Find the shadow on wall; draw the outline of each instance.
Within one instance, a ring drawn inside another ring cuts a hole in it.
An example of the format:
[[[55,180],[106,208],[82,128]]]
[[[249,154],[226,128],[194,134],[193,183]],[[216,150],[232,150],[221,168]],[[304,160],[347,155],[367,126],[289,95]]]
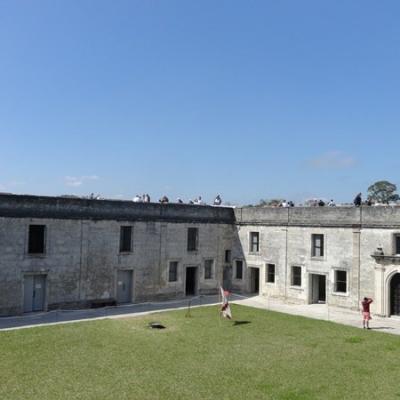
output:
[[[239,235],[240,230],[240,226],[234,225],[232,228],[232,236],[231,240],[232,246],[229,259],[225,259],[225,263],[223,269],[223,285],[224,289],[237,293],[248,293],[247,274],[247,269],[245,259],[245,254],[242,242]]]

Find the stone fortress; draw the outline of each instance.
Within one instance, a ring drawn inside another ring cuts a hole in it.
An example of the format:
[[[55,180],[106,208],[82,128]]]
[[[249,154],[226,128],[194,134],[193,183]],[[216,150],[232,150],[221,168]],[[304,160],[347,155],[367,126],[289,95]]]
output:
[[[326,303],[334,306],[357,309],[363,296],[374,297],[372,312],[387,317],[400,315],[400,207],[350,207],[236,208],[174,204],[136,203],[129,201],[94,200],[54,197],[2,194],[0,198],[0,316],[58,309],[70,309],[163,300],[217,293],[220,285],[236,293],[253,294],[281,298],[288,302],[307,304]]]

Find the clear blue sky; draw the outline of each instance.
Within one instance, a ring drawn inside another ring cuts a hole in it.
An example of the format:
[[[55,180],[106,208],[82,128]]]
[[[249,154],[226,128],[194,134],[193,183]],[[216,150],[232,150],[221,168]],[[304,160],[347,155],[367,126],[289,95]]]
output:
[[[130,198],[137,193],[148,193],[155,199],[166,193],[171,199],[181,196],[186,200],[201,195],[209,201],[219,192],[225,200],[241,204],[257,202],[261,198],[280,197],[299,201],[309,197],[333,198],[338,201],[351,201],[358,191],[365,193],[368,185],[383,178],[400,185],[400,1],[370,0],[323,1],[319,0],[208,1],[34,0],[0,0],[0,191],[49,195],[98,193],[108,197]]]

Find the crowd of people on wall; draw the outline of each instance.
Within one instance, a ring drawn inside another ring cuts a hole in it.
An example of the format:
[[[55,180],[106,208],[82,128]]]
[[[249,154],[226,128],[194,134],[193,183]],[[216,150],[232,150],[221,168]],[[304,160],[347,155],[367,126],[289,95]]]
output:
[[[136,203],[150,203],[151,201],[150,197],[148,194],[138,195],[138,194],[133,197],[132,201]],[[179,197],[177,198],[175,202],[170,201],[168,197],[165,195],[160,198],[158,202],[162,204],[174,203],[175,204],[185,204],[185,202]],[[189,199],[186,204],[195,205],[207,205],[207,204],[202,198],[202,196],[199,196],[193,200]],[[212,205],[217,206],[223,205],[222,204],[222,199],[220,195],[218,194],[215,198],[212,204]]]
[[[174,201],[172,201],[165,195],[158,200],[159,203],[164,204],[172,203],[175,204],[204,205],[208,205],[203,199],[201,195],[193,199],[189,199],[185,202],[179,197]],[[365,206],[387,206],[388,204],[381,203],[372,200],[368,197],[364,202],[362,199],[362,193],[358,193],[355,197],[352,203],[338,204],[341,206],[348,206],[352,205],[356,207]],[[314,198],[306,201],[302,204],[297,205],[301,207],[336,207],[337,205],[333,199],[328,200]],[[290,207],[295,207],[295,203],[290,200],[283,200],[274,204],[264,205],[264,207],[281,207],[285,208]],[[151,199],[149,194],[140,195],[138,194],[133,197],[132,201],[136,203],[150,203]],[[222,197],[218,194],[211,203],[210,205],[217,206],[222,206]],[[98,197],[92,196],[90,198],[96,199]],[[390,205],[399,205],[397,204],[389,204]]]
[[[136,203],[150,203],[151,201],[149,194],[138,195],[138,194],[133,197],[132,201]]]
[[[396,203],[382,203],[377,201],[373,201],[369,196],[364,202],[362,199],[362,193],[358,193],[355,197],[352,203],[338,204],[341,206],[350,206],[352,205],[356,207],[367,206],[400,206],[400,204]],[[337,205],[335,201],[331,198],[329,201],[321,199],[313,198],[315,199],[310,199],[301,204],[298,204],[298,206],[303,207],[336,207]],[[268,207],[294,207],[295,203],[292,201],[283,200],[283,201],[272,204],[267,205],[263,205],[263,207],[267,206]]]
[[[345,207],[353,206],[357,207],[366,206],[396,206],[400,207],[400,201],[381,202],[373,200],[369,197],[365,200],[362,199],[362,193],[358,193],[354,198],[352,203],[341,203],[337,204],[333,199],[328,200],[315,198],[306,200],[302,203],[297,204],[298,207],[334,207],[338,206]],[[219,206],[223,205],[221,196],[218,194],[210,204],[203,200],[202,196],[199,196],[193,199],[188,199],[186,202],[179,197],[175,201],[171,201],[165,194],[157,201],[162,204],[166,204],[170,203],[175,204],[204,205],[208,205]],[[261,204],[257,206],[266,207],[278,207],[287,208],[296,206],[294,202],[290,200],[274,200],[269,203]],[[131,199],[134,203],[151,203],[151,199],[149,194],[145,194],[141,195],[137,194]],[[99,195],[92,193],[88,196],[82,197],[92,200],[104,200],[104,198]],[[69,195],[63,195],[63,197],[79,198],[79,196]],[[225,206],[230,206],[230,203],[225,203]]]
[[[362,193],[358,193],[354,199],[353,202],[354,206],[358,207],[363,206],[399,206],[400,204],[396,203],[397,202],[389,203],[383,203],[378,201],[374,201],[369,197],[364,201],[362,201]]]

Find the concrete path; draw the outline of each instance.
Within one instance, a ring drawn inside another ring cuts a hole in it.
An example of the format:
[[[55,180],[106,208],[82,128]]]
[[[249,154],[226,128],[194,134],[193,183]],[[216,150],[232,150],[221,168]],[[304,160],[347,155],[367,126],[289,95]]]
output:
[[[111,318],[131,317],[175,309],[188,308],[190,302],[191,307],[205,306],[219,303],[219,296],[196,296],[198,297],[155,303],[130,304],[122,306],[97,309],[75,310],[59,310],[43,313],[36,313],[13,317],[0,317],[0,330],[9,330],[57,324],[79,322],[77,321]],[[299,315],[315,319],[328,320],[333,322],[362,328],[361,314],[351,310],[329,306],[324,304],[299,305],[287,303],[281,300],[273,299],[260,296],[247,297],[233,294],[229,297],[231,302],[236,304],[295,315]],[[395,317],[389,318],[383,318],[372,315],[373,318],[369,325],[373,330],[400,335],[400,318]]]
[[[85,320],[91,320],[109,318],[114,318],[139,315],[175,309],[188,308],[189,305],[193,307],[216,304],[220,302],[219,295],[213,296],[199,296],[170,301],[158,302],[150,302],[138,304],[130,304],[113,307],[107,307],[94,309],[72,310],[56,310],[48,312],[44,312],[25,314],[21,316],[7,317],[0,317],[0,330],[8,330],[26,328],[37,326],[58,324],[63,323],[70,323]],[[244,296],[232,295],[232,301],[245,298]]]
[[[233,301],[233,303],[274,311],[317,319],[324,320],[328,320],[337,323],[362,328],[362,321],[361,312],[354,311],[343,308],[329,306],[325,304],[314,304],[300,305],[288,303],[281,300],[273,299],[260,296],[256,296],[238,301]],[[380,331],[388,333],[400,335],[400,317],[395,317],[385,318],[372,315],[372,319],[370,323],[371,330]]]

